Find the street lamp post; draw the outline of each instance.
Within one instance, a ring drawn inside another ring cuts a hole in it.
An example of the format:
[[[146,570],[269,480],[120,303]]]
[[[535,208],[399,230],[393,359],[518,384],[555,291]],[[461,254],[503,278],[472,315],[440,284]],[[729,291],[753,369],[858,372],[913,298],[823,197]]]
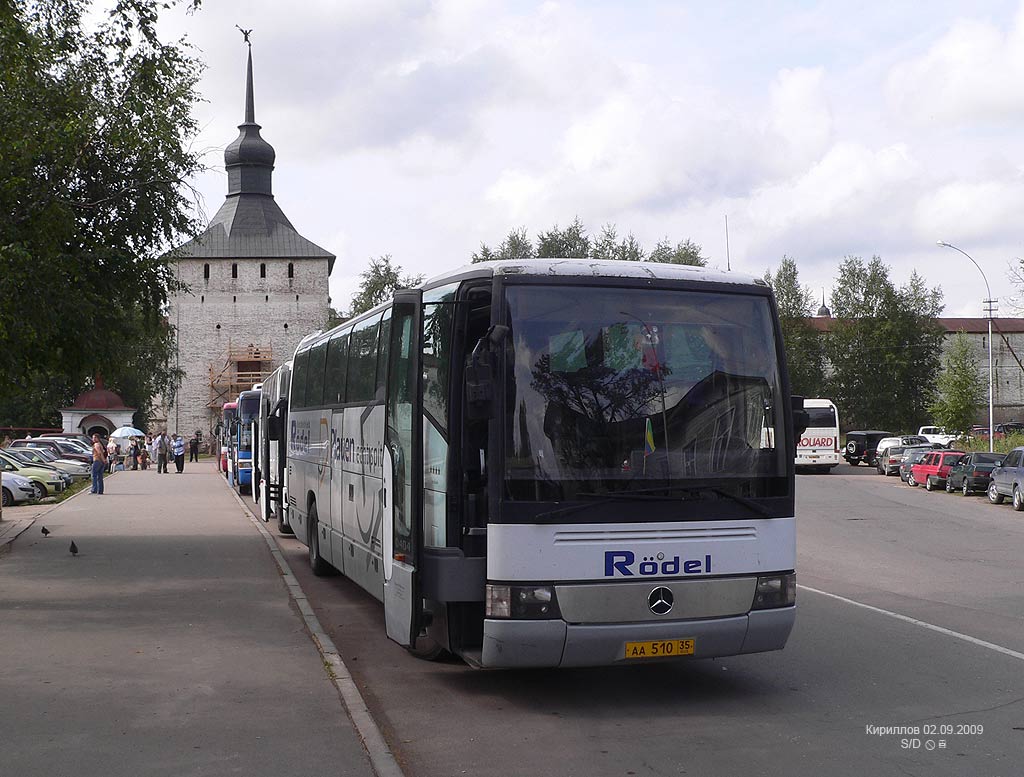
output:
[[[987,309],[988,327],[988,354],[989,376],[989,451],[994,452],[994,379],[992,357],[992,317],[994,300],[992,298],[990,287],[984,272],[980,266],[969,254],[958,247],[940,239],[937,244],[957,251],[969,259],[981,273],[986,286],[987,298],[984,302]]]

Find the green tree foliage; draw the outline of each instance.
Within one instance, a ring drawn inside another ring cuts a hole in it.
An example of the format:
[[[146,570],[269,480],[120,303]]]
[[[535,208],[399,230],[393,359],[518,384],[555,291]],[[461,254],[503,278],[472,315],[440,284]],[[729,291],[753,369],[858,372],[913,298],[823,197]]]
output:
[[[197,225],[185,182],[200,169],[199,155],[187,145],[198,129],[191,113],[201,66],[184,42],[165,44],[155,34],[162,0],[119,0],[98,25],[82,21],[90,5],[84,0],[40,0],[30,3],[0,0],[0,267],[0,424],[49,425],[59,421],[58,409],[102,372],[108,385],[120,391],[128,404],[147,409],[154,392],[173,393],[178,374],[172,362],[175,335],[163,316],[169,293],[175,286],[173,263],[166,249],[195,234]],[[38,402],[25,400],[30,387],[44,387]]]
[[[518,260],[531,258],[536,255],[533,245],[528,236],[525,228],[512,229],[495,251],[482,242],[479,252],[475,252],[472,256],[472,263],[496,260]]]
[[[824,343],[820,333],[808,323],[813,310],[814,299],[810,290],[800,285],[796,261],[784,255],[779,267],[774,274],[769,270],[763,278],[774,291],[785,347],[792,393],[809,397],[822,397],[825,390],[825,364]]]
[[[952,431],[967,432],[975,421],[978,411],[986,396],[986,382],[980,373],[979,366],[969,339],[961,330],[953,338],[944,360],[944,368],[937,378],[937,394],[930,408],[934,421]]]
[[[681,241],[673,248],[667,237],[659,241],[648,257],[648,261],[666,263],[706,267],[709,261],[702,253],[702,247],[688,239]]]
[[[940,288],[929,289],[916,272],[904,286],[897,288],[889,278],[889,268],[876,256],[868,262],[853,256],[843,259],[831,300],[834,319],[824,350],[833,370],[829,380],[829,390],[844,416],[847,427],[884,429],[896,432],[913,430],[926,421],[940,367],[943,331],[936,321],[943,308]]]
[[[590,240],[582,223],[577,216],[569,226],[563,229],[556,225],[549,230],[538,235],[537,254],[538,258],[574,258],[585,259],[589,257],[591,248]]]
[[[609,224],[604,227],[599,235],[592,241],[589,258],[596,260],[641,261],[645,258],[645,252],[632,233],[621,240],[618,238],[616,226]]]
[[[402,275],[403,271],[401,267],[392,263],[392,255],[385,255],[371,260],[369,266],[360,276],[361,280],[359,291],[352,301],[349,313],[350,317],[358,315],[391,298],[397,289],[414,287],[423,281],[424,275]]]
[[[561,228],[557,225],[538,235],[536,249],[528,237],[525,228],[513,229],[495,250],[483,242],[479,250],[472,255],[472,263],[496,260],[517,260],[537,257],[544,258],[573,258],[598,260],[647,261],[698,266],[706,266],[709,260],[702,255],[702,248],[688,239],[679,242],[673,247],[668,238],[661,239],[649,255],[631,232],[620,240],[615,224],[606,224],[594,240],[588,237],[586,229],[577,217],[568,227]]]

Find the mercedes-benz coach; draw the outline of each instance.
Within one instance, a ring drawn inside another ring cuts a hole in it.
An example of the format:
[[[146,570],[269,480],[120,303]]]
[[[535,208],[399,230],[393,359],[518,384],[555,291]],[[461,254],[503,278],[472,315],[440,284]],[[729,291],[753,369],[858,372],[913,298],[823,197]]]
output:
[[[498,667],[599,665],[682,657],[708,657],[782,649],[795,619],[794,441],[803,415],[801,397],[791,399],[774,299],[759,279],[700,268],[647,263],[533,260],[479,263],[431,280],[334,329],[305,338],[294,354],[287,422],[287,486],[290,526],[307,547],[314,572],[337,570],[383,601],[387,635],[412,651],[430,657],[446,648],[475,666]]]

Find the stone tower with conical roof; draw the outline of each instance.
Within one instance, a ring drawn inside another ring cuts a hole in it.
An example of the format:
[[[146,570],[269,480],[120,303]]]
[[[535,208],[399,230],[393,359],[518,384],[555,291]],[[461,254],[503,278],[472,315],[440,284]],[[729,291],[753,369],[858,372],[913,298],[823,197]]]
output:
[[[187,436],[198,430],[207,436],[217,425],[223,404],[261,380],[290,357],[301,338],[324,325],[328,314],[328,278],[336,257],[299,234],[274,199],[271,182],[277,154],[263,137],[255,120],[252,53],[249,43],[246,77],[245,117],[236,139],[224,151],[228,184],[227,197],[204,233],[174,251],[178,278],[187,288],[170,299],[169,320],[178,329],[178,365],[185,374],[175,398],[166,407],[166,428]]]

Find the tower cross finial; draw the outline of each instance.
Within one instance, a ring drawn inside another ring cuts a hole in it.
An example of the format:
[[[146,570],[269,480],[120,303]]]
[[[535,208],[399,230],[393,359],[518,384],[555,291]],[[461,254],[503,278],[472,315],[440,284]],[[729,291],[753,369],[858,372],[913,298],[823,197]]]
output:
[[[236,24],[236,28],[242,33],[244,38],[244,42],[251,47],[251,42],[249,37],[253,30],[251,29],[246,30],[242,28]]]

